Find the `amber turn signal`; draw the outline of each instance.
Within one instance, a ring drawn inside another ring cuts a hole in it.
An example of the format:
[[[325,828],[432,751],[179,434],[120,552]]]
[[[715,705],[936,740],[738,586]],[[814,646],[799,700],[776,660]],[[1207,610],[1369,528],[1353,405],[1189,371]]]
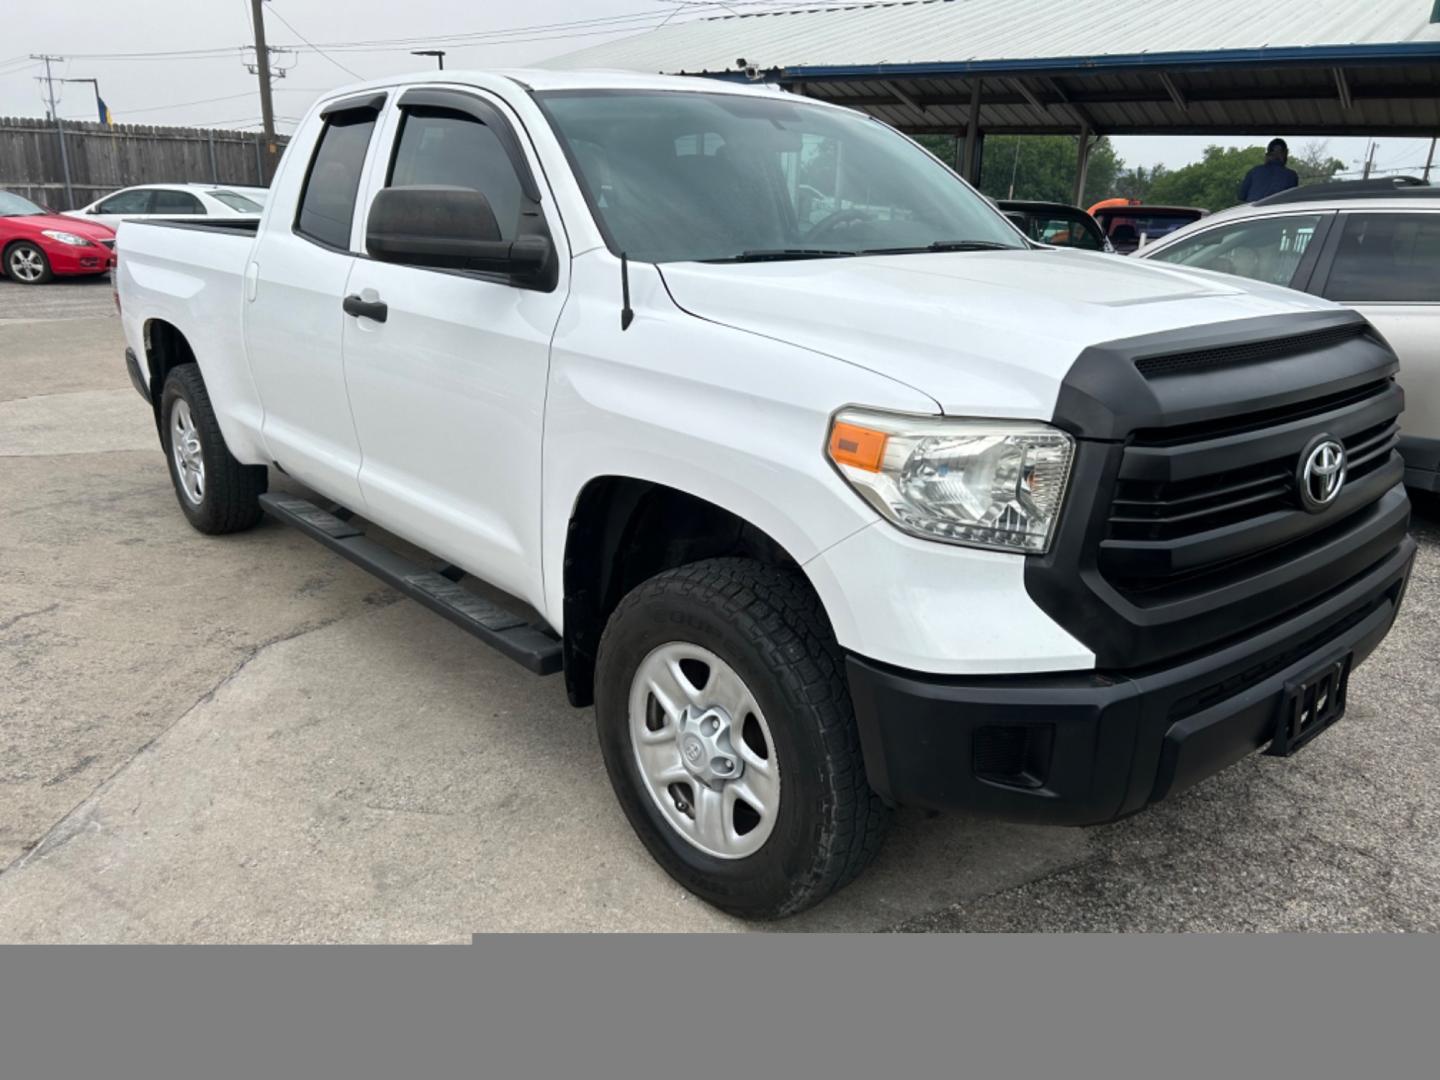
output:
[[[880,471],[888,435],[884,432],[837,420],[832,428],[829,446],[829,455],[835,463],[850,466],[871,472]]]

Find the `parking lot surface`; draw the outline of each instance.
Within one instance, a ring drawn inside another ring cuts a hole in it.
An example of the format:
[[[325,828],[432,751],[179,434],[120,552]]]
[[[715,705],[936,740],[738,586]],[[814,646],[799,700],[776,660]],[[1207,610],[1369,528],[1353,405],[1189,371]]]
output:
[[[128,383],[109,282],[63,282],[31,289],[0,280],[0,940],[461,940],[487,930],[747,930],[687,895],[656,868],[631,832],[609,790],[588,711],[569,708],[559,678],[538,680],[312,542],[268,521],[246,535],[211,539],[193,532],[177,510],[150,414]],[[1039,829],[904,810],[878,863],[855,885],[805,915],[761,930],[1433,930],[1440,926],[1440,624],[1440,511],[1427,502],[1416,512],[1421,554],[1400,622],[1351,683],[1349,716],[1292,760],[1253,757],[1168,803],[1115,825],[1089,830]]]

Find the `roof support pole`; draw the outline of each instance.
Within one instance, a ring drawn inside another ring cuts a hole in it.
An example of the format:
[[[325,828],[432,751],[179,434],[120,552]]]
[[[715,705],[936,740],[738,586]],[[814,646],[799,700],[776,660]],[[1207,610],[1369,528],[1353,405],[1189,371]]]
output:
[[[1339,67],[1331,69],[1335,81],[1338,97],[1342,110],[1347,112],[1352,108],[1353,100],[1349,82],[1344,71]]]
[[[979,182],[979,162],[977,153],[983,81],[977,78],[973,82],[966,130],[964,150],[964,162],[962,176],[978,188]]]
[[[1087,178],[1088,162],[1092,141],[1090,123],[1082,122],[1077,154],[1076,177],[1072,202],[1076,205],[1083,205],[1082,201]]]
[[[1159,76],[1162,85],[1176,107],[1183,112],[1188,110],[1188,100],[1169,74],[1162,71]]]
[[[888,81],[883,84],[890,93],[900,102],[920,114],[923,122],[926,108],[912,96],[894,83]]]

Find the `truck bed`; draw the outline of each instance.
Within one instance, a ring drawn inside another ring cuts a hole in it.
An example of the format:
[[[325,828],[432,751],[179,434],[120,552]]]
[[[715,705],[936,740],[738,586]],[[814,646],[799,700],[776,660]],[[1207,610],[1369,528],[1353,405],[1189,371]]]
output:
[[[250,218],[210,218],[199,220],[183,217],[137,219],[121,223],[132,226],[141,225],[183,229],[193,231],[217,233],[223,235],[242,235],[253,239],[258,232],[260,217]]]

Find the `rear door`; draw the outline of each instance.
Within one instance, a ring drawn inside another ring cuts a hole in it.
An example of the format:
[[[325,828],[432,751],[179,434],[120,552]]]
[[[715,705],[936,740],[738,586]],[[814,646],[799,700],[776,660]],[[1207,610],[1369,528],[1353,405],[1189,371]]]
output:
[[[487,196],[503,239],[544,228],[554,244],[560,279],[552,288],[520,287],[501,275],[394,264],[366,258],[357,263],[348,291],[386,306],[385,322],[358,315],[345,318],[344,343],[346,379],[364,458],[360,481],[370,518],[495,585],[539,605],[541,601],[540,550],[541,441],[550,344],[566,295],[570,260],[552,197],[541,197],[540,170],[522,133],[500,100],[476,90],[414,88],[403,92],[386,127],[387,152],[373,165],[371,198],[381,187],[436,184],[472,188]]]
[[[1402,417],[1402,430],[1407,439],[1421,438],[1435,443],[1427,449],[1426,468],[1440,468],[1440,209],[1379,209],[1342,212],[1309,291],[1358,309],[1380,330],[1401,359],[1400,381],[1406,392],[1406,410]],[[1418,448],[1411,447],[1406,455],[1408,465]]]
[[[364,505],[359,486],[360,449],[346,391],[342,358],[343,300],[356,258],[355,206],[385,94],[372,94],[336,103],[308,122],[320,129],[314,143],[303,130],[295,143],[314,147],[309,162],[288,164],[305,168],[302,184],[285,183],[276,191],[274,208],[264,221],[246,274],[245,345],[264,411],[263,431],[272,456],[284,470],[333,500],[358,508]]]

